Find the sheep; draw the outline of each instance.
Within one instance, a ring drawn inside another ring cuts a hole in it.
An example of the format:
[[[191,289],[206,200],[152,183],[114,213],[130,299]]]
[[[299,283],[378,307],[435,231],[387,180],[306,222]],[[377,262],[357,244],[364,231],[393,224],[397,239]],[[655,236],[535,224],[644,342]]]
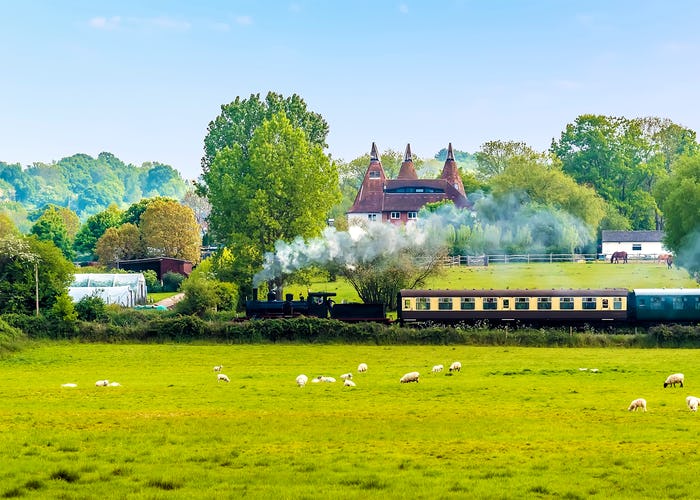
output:
[[[356,383],[349,379],[345,379],[343,385],[346,387],[356,387]]]
[[[113,387],[120,387],[121,385],[120,383],[116,382],[110,382],[108,385],[108,386]]]
[[[686,401],[687,405],[690,411],[697,412],[698,406],[700,403],[700,399],[694,396],[687,396]]]
[[[642,398],[640,398],[633,400],[630,404],[627,411],[636,411],[641,408],[645,413],[647,410],[647,404],[646,400]]]
[[[299,387],[303,387],[307,384],[308,380],[308,378],[305,374],[301,374],[296,377],[296,382]]]
[[[60,385],[62,386],[60,387],[72,388],[77,387],[77,384],[73,383],[65,383]]]
[[[450,372],[457,371],[461,371],[462,366],[461,362],[457,361],[456,361],[452,363],[449,369]]]
[[[99,387],[102,386],[108,386],[109,382],[109,380],[105,380],[100,380],[96,381],[95,386]]]
[[[677,383],[680,384],[681,389],[684,385],[684,375],[681,373],[677,373],[675,374],[669,375],[664,383],[664,388],[671,386],[675,387]]]
[[[438,373],[443,371],[444,367],[442,364],[437,365],[433,366],[432,371],[432,373]]]
[[[404,383],[419,382],[419,372],[415,371],[414,372],[410,372],[401,377],[400,382],[400,383]]]
[[[312,382],[315,383],[323,382],[328,383],[333,383],[337,380],[333,377],[319,375],[319,376],[313,379]]]
[[[221,381],[228,382],[230,382],[230,380],[228,376],[224,374],[220,373],[217,376],[217,383]]]
[[[358,366],[357,371],[361,373],[366,372],[368,369],[368,365],[365,363],[360,363]]]
[[[213,370],[216,372],[221,372],[223,368],[223,365],[217,365],[213,367]]]
[[[352,373],[346,373],[341,375],[340,374],[340,378],[344,380],[347,380],[352,379]]]

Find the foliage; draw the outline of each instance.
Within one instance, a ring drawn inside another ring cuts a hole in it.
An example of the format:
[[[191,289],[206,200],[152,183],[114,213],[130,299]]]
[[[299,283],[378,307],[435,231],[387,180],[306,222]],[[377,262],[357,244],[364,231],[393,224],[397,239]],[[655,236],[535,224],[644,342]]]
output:
[[[133,224],[129,223],[125,223],[118,227],[109,227],[97,242],[95,250],[99,263],[104,266],[112,265],[119,260],[124,260],[142,258],[146,257],[145,246],[142,240],[139,228]]]
[[[80,299],[75,305],[75,309],[78,318],[82,321],[103,321],[106,317],[106,305],[103,299],[96,295],[91,296],[86,296]]]
[[[168,271],[162,276],[163,288],[162,286],[164,292],[174,292],[178,291],[185,278],[182,274],[176,273],[177,272]]]
[[[116,227],[121,224],[122,213],[117,206],[113,204],[103,211],[89,217],[81,227],[76,236],[74,245],[77,252],[89,254],[94,256],[97,242],[109,227]]]
[[[199,226],[196,221],[192,209],[174,201],[168,200],[157,200],[149,204],[141,216],[139,226],[143,243],[149,257],[168,257],[186,260],[196,264],[200,259],[201,235]]]
[[[216,291],[216,283],[210,280],[202,279],[190,279],[184,281],[181,287],[181,291],[185,294],[184,298],[176,304],[176,311],[181,314],[188,315],[195,315],[201,317],[205,316],[207,313],[216,311],[219,304],[219,297]]]
[[[46,241],[51,241],[63,254],[68,260],[72,260],[75,255],[72,246],[73,242],[69,236],[64,217],[60,214],[58,206],[50,205],[44,211],[31,228],[31,234],[36,235],[38,239]]]
[[[161,285],[157,275],[156,271],[148,269],[148,270],[142,271],[145,281],[146,286],[149,293],[153,293],[161,291]]]
[[[495,140],[486,142],[481,146],[481,150],[474,155],[477,165],[476,169],[479,176],[483,180],[487,180],[504,172],[508,166],[515,162],[521,164],[535,164],[539,163],[545,159],[544,155],[535,151],[523,142]]]
[[[0,237],[11,236],[19,236],[20,233],[16,226],[10,217],[5,212],[0,212]]]
[[[158,196],[156,197],[148,198],[144,198],[137,202],[130,205],[122,214],[121,224],[130,223],[136,226],[139,226],[141,222],[141,216],[152,203],[159,201],[165,202],[176,201],[175,199]]]

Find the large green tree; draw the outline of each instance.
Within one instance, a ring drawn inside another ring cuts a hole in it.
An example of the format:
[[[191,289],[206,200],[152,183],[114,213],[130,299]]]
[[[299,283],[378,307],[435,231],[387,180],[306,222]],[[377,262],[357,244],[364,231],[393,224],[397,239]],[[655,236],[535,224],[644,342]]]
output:
[[[305,237],[318,235],[326,223],[327,214],[339,197],[337,168],[324,153],[321,146],[309,140],[304,130],[296,126],[281,112],[260,124],[255,130],[250,141],[245,148],[238,144],[219,152],[204,176],[208,189],[211,206],[210,227],[219,237],[235,250],[238,281],[248,284],[252,276],[262,264],[263,254],[272,250],[277,240],[289,241],[298,236]]]
[[[51,204],[42,214],[31,228],[31,233],[37,236],[38,239],[53,242],[66,258],[70,260],[74,258],[74,251],[72,247],[72,241],[68,234],[65,222],[58,208]]]
[[[94,255],[96,244],[99,239],[109,227],[115,227],[121,224],[122,217],[122,213],[117,206],[113,204],[103,211],[89,217],[81,227],[76,236],[74,244],[75,250],[79,253]]]
[[[195,263],[200,261],[201,239],[200,230],[193,213],[192,209],[172,200],[156,200],[148,206],[141,216],[140,223],[141,237],[148,256],[155,257],[168,257],[186,260]]]
[[[544,155],[535,151],[524,142],[495,140],[486,142],[482,145],[480,150],[474,155],[477,165],[476,171],[481,179],[489,179],[504,172],[504,171],[512,162],[537,162],[543,160]]]

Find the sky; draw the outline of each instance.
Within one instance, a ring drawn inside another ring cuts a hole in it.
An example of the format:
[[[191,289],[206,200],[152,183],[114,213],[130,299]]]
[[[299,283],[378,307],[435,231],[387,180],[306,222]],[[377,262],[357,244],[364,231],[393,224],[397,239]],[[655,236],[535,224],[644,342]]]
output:
[[[582,113],[631,118],[657,116],[700,132],[700,28],[700,2],[693,0],[227,0],[0,0],[0,161],[28,166],[35,162],[49,163],[81,152],[95,157],[104,150],[133,165],[156,161],[173,166],[187,179],[199,178],[207,125],[218,116],[222,105],[259,93],[262,98],[269,92],[303,97],[309,110],[320,113],[329,125],[328,151],[334,159],[349,161],[369,152],[374,141],[380,150],[403,151],[409,142],[414,155],[430,159],[450,142],[456,150],[474,153],[488,140],[521,141],[542,152]]]

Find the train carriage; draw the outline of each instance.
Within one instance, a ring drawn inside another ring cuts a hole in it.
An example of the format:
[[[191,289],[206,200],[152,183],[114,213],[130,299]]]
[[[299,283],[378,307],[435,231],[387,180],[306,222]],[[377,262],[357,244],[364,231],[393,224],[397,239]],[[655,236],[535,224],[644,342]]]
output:
[[[700,290],[696,289],[635,289],[630,295],[630,314],[632,319],[638,322],[655,322],[678,323],[696,322],[700,321]]]
[[[591,322],[624,322],[628,320],[628,302],[629,290],[622,288],[612,289],[563,289],[541,290],[522,289],[486,290],[402,290],[398,297],[398,319],[403,323],[431,321],[441,323],[449,323],[487,321],[492,323],[511,322],[519,322],[533,324],[542,323]]]

